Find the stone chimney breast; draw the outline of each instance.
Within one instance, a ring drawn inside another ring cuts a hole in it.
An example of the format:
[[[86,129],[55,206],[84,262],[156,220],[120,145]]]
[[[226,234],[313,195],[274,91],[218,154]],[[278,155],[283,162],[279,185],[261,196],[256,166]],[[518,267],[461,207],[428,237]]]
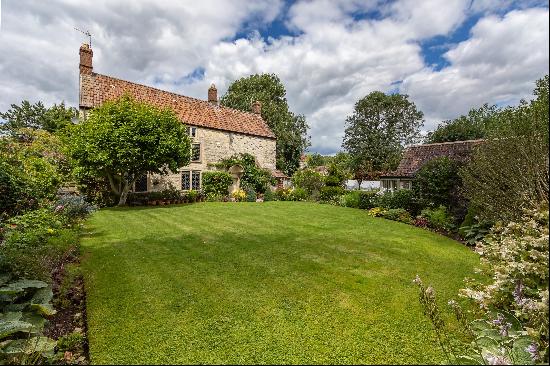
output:
[[[216,105],[218,104],[217,94],[217,90],[214,84],[211,84],[211,85],[208,90],[208,102],[209,102]]]
[[[80,74],[91,74],[93,71],[92,59],[93,57],[93,52],[89,45],[85,43],[83,44],[82,44],[79,51],[80,59],[79,70],[80,68]]]
[[[256,114],[261,114],[261,102],[259,101],[255,101],[252,105],[252,112]]]

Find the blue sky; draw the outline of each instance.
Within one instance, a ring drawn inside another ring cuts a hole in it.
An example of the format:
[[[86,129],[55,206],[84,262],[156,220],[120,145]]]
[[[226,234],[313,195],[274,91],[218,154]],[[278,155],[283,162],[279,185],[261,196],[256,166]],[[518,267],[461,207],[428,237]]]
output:
[[[94,71],[203,99],[211,82],[215,84],[221,97],[233,80],[256,73],[276,73],[285,84],[288,102],[295,113],[304,114],[309,124],[312,144],[310,151],[331,154],[340,150],[346,120],[356,101],[374,90],[406,93],[425,115],[424,131],[430,130],[443,120],[453,118],[487,102],[500,105],[515,104],[522,98],[529,98],[536,80],[548,72],[549,55],[548,6],[547,1],[473,0],[323,0],[286,2],[281,0],[233,1],[203,0],[199,2],[172,0],[159,1],[101,0],[64,1],[3,0],[0,36],[0,111],[24,99],[52,104],[63,100],[72,105],[78,105],[78,47],[86,39],[72,27],[90,30],[93,36]]]

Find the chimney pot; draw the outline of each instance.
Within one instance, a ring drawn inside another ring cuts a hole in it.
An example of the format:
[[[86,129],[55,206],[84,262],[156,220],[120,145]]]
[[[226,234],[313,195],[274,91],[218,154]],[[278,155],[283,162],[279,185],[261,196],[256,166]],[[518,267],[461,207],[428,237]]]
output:
[[[261,114],[261,102],[259,101],[255,101],[252,105],[252,112],[256,114]]]
[[[91,74],[93,70],[92,61],[93,56],[93,52],[89,45],[85,43],[83,44],[82,44],[79,51],[80,59],[79,70],[80,68],[80,74]]]
[[[217,90],[214,84],[211,84],[210,88],[208,90],[208,102],[217,105],[218,103],[217,94]]]

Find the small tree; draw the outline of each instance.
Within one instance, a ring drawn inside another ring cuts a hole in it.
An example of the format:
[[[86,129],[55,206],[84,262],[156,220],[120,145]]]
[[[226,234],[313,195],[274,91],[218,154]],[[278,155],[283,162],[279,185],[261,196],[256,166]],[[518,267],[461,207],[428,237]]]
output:
[[[355,105],[354,113],[345,120],[347,125],[342,147],[352,156],[355,167],[369,167],[370,171],[368,175],[373,176],[380,172],[395,169],[399,162],[404,145],[414,142],[418,138],[419,130],[423,123],[423,113],[418,111],[414,103],[408,100],[408,95],[394,94],[388,95],[381,92],[375,91],[358,101]]]
[[[190,160],[190,142],[185,127],[173,112],[167,109],[162,110],[136,100],[126,95],[115,101],[107,102],[91,111],[89,118],[71,128],[67,137],[68,151],[74,162],[77,170],[86,170],[95,175],[106,177],[112,191],[119,199],[118,205],[125,205],[128,192],[139,177],[148,173],[166,174],[188,164]]]
[[[319,192],[324,185],[323,177],[320,173],[308,168],[309,169],[300,170],[295,173],[292,178],[293,186],[304,189],[310,196],[315,192]]]
[[[64,101],[58,105],[56,104],[49,108],[45,108],[41,102],[31,104],[28,100],[23,100],[20,105],[12,104],[10,109],[4,113],[0,113],[0,118],[5,120],[4,124],[0,124],[0,132],[4,132],[14,136],[21,133],[21,128],[42,129],[50,132],[54,132],[59,130],[70,124],[72,119],[77,116],[77,112],[75,108],[65,106]]]

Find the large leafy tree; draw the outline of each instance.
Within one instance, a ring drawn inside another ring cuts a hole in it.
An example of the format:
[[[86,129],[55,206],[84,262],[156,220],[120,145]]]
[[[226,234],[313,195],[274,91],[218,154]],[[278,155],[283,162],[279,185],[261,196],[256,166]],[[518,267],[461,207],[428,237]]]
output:
[[[518,107],[508,108],[500,113],[497,121],[488,132],[486,141],[476,150],[470,163],[461,173],[465,194],[472,204],[480,208],[479,217],[489,221],[511,221],[521,218],[522,209],[537,209],[542,206],[547,208],[549,200],[549,159],[548,155],[549,145],[549,79],[547,75],[536,82],[536,87],[534,91],[535,99],[530,102],[522,101]]]
[[[12,104],[9,110],[0,114],[0,119],[5,121],[0,123],[0,132],[15,136],[21,133],[21,128],[40,129],[50,132],[54,132],[59,130],[70,124],[72,119],[77,116],[77,109],[65,106],[64,102],[56,104],[49,108],[45,107],[42,102],[31,104],[28,100],[23,100],[20,105]]]
[[[396,94],[385,94],[379,91],[374,91],[358,101],[355,105],[354,113],[347,117],[343,147],[345,151],[349,153],[352,163],[352,174],[358,177],[375,177],[382,172],[394,169],[399,162],[404,145],[414,142],[418,137],[420,128],[423,124],[423,113],[417,109],[415,104],[408,100],[408,95]]]
[[[126,95],[116,101],[108,102],[91,111],[88,118],[70,129],[67,139],[69,153],[77,168],[77,173],[87,177],[91,174],[107,178],[112,191],[119,199],[119,205],[125,205],[128,192],[137,178],[148,172],[161,174],[165,174],[188,164],[190,159],[190,142],[185,127],[170,109],[159,109],[144,103],[139,102]]]
[[[308,127],[304,115],[297,115],[291,112],[287,103],[285,87],[277,76],[273,74],[255,74],[237,80],[230,85],[227,92],[221,99],[221,105],[244,111],[251,111],[252,102],[261,101],[261,116],[272,130],[277,138],[276,155],[276,167],[290,176],[298,169],[301,155],[309,145],[309,138],[307,134]]]
[[[474,108],[469,111],[467,115],[463,115],[455,119],[445,121],[439,125],[436,129],[428,134],[425,142],[434,143],[471,140],[485,138],[491,127],[498,118],[500,110],[497,106],[485,104],[479,108]]]

